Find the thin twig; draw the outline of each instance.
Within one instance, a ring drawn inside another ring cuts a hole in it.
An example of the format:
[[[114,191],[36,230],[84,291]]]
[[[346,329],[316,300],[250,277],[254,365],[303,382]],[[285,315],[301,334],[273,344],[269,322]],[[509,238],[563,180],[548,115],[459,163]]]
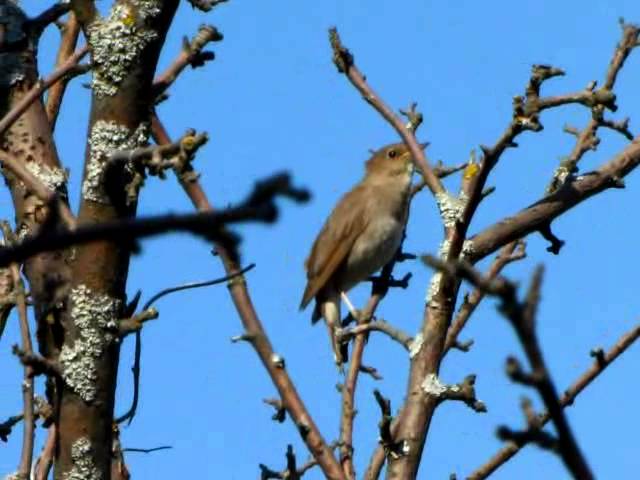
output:
[[[422,257],[426,263],[444,273],[468,280],[475,286],[500,299],[500,311],[510,322],[517,334],[531,366],[532,372],[527,382],[536,388],[545,403],[558,433],[558,452],[568,469],[576,479],[586,480],[594,478],[582,454],[570,428],[544,360],[535,331],[535,318],[540,296],[540,288],[542,280],[542,268],[538,267],[534,275],[525,301],[521,304],[516,297],[516,286],[503,278],[487,279],[465,262],[444,262],[434,257]]]
[[[640,325],[637,325],[631,330],[623,335],[611,348],[603,357],[601,361],[594,361],[591,367],[576,379],[560,398],[560,407],[565,408],[572,405],[580,393],[586,388],[610,365],[623,353],[640,338]],[[501,466],[515,456],[525,445],[508,444],[491,457],[486,463],[474,471],[468,476],[468,480],[482,480],[486,478],[494,472]],[[540,426],[544,426],[551,418],[548,411],[539,416]]]
[[[142,310],[147,311],[158,300],[163,297],[175,292],[211,286],[223,283],[245,274],[254,268],[256,264],[252,263],[238,272],[223,277],[201,282],[194,282],[172,287],[166,288],[153,295],[145,304]],[[132,402],[131,406],[127,412],[116,419],[115,422],[119,424],[127,420],[129,426],[135,416],[139,399],[140,370],[141,358],[141,331],[139,329],[135,331],[135,340],[134,363],[131,369],[133,376],[133,383],[134,389]]]
[[[35,480],[47,480],[52,466],[55,452],[56,440],[56,426],[53,422],[48,429],[47,439],[43,447],[42,452],[37,460],[34,469],[34,476]]]
[[[174,214],[137,218],[128,218],[93,224],[78,226],[74,231],[54,231],[44,228],[34,236],[28,237],[19,244],[0,249],[0,266],[7,265],[11,262],[19,262],[39,253],[63,249],[73,245],[85,244],[96,241],[117,240],[121,243],[128,242],[173,231],[184,231],[224,244],[232,253],[240,239],[223,228],[226,225],[249,221],[257,221],[271,223],[277,219],[278,211],[274,201],[276,196],[286,196],[298,202],[305,202],[309,197],[308,191],[292,187],[288,174],[279,174],[257,183],[251,195],[237,207],[228,208],[219,212],[205,212],[181,215]]]
[[[334,455],[332,450],[323,437],[297,391],[294,384],[282,362],[280,357],[274,350],[253,306],[246,283],[241,276],[229,285],[229,292],[236,308],[245,331],[243,337],[247,338],[267,371],[283,402],[289,416],[296,425],[301,437],[314,457],[326,478],[333,480],[344,480],[341,468]],[[178,177],[181,185],[197,210],[207,212],[215,211],[198,181],[186,182]],[[240,268],[237,262],[224,245],[217,243],[215,249],[228,275],[238,272]],[[155,114],[152,114],[152,132],[157,144],[168,144],[172,142],[163,125]]]
[[[166,91],[175,81],[183,70],[190,65],[194,68],[200,67],[207,61],[213,60],[214,56],[213,52],[203,51],[204,47],[211,42],[221,41],[223,38],[222,34],[214,27],[210,25],[201,25],[197,33],[190,42],[186,37],[183,40],[183,44],[181,53],[167,69],[154,80],[153,87],[154,96],[157,97]]]
[[[25,364],[22,386],[24,423],[22,448],[18,470],[18,474],[28,479],[33,459],[34,439],[35,434],[34,430],[35,426],[33,374],[31,366]],[[31,355],[33,350],[29,325],[27,314],[27,309],[24,286],[17,263],[10,266],[13,279],[14,287],[16,290],[16,303],[19,315],[22,349],[25,353]]]
[[[444,192],[444,187],[428,162],[424,153],[413,132],[407,128],[402,119],[390,108],[384,102],[373,90],[368,84],[364,76],[355,65],[353,56],[347,48],[343,46],[336,28],[332,28],[328,31],[333,54],[333,60],[339,72],[344,74],[370,105],[384,117],[397,132],[410,150],[414,162],[417,168],[421,173],[428,188],[434,194]]]
[[[460,333],[465,326],[480,303],[485,296],[484,291],[480,289],[475,289],[472,293],[465,297],[464,301],[460,308],[456,317],[448,329],[444,350],[445,356],[450,349],[455,347]],[[508,264],[526,257],[525,244],[523,241],[514,241],[502,248],[502,249],[489,268],[486,274],[487,279],[495,278],[504,268]]]
[[[48,77],[37,82],[21,100],[0,120],[0,135],[4,134],[9,127],[28,109],[31,104],[35,101],[49,88],[57,82],[68,76],[73,76],[85,73],[91,68],[87,65],[78,65],[79,61],[85,56],[89,48],[85,46],[78,50],[70,57]]]
[[[58,51],[56,59],[56,68],[61,67],[73,54],[78,40],[80,29],[80,25],[74,13],[70,11],[67,20],[62,28],[60,45]],[[65,78],[51,86],[47,95],[45,109],[51,129],[54,132],[62,102],[68,83],[68,78]]]

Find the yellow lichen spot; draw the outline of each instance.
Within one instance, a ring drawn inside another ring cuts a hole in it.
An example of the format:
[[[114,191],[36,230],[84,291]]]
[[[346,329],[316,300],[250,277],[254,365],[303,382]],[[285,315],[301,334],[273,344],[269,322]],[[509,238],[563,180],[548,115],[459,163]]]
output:
[[[127,9],[124,14],[121,18],[122,23],[126,26],[128,27],[132,27],[136,22],[136,18],[134,13],[131,9]]]
[[[196,142],[196,138],[192,135],[189,135],[182,138],[181,143],[182,147],[186,149],[187,150],[192,150],[195,146]]]
[[[464,180],[469,180],[471,179],[478,174],[480,168],[478,164],[474,162],[469,162],[465,168],[463,175]]]

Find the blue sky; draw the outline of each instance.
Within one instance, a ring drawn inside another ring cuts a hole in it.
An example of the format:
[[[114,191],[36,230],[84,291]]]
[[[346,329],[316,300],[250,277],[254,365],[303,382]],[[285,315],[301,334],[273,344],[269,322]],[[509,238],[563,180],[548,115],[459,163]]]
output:
[[[213,47],[218,58],[203,69],[185,72],[158,111],[174,137],[189,127],[208,131],[211,139],[195,162],[211,200],[220,207],[242,198],[256,179],[283,169],[314,192],[313,202],[302,207],[282,202],[282,216],[277,226],[242,226],[244,260],[258,263],[247,279],[260,317],[327,440],[337,438],[340,400],[334,386],[340,379],[333,365],[324,328],[310,327],[310,312],[297,309],[304,283],[303,261],[322,222],[339,196],[361,177],[368,150],[396,140],[396,135],[333,68],[326,28],[335,24],[373,86],[393,107],[405,107],[415,99],[426,117],[418,137],[430,141],[429,158],[451,164],[467,160],[473,147],[494,142],[510,120],[512,96],[522,93],[532,63],[548,63],[566,70],[567,76],[546,83],[545,94],[580,90],[591,80],[601,80],[620,32],[618,17],[640,22],[640,7],[633,1],[556,2],[395,1],[243,2],[235,0],[206,15],[181,4],[160,63],[165,67],[179,51],[181,36],[193,34],[201,22],[214,23],[226,37]],[[179,293],[158,301],[160,319],[145,327],[140,410],[132,426],[123,428],[122,441],[126,447],[174,446],[172,450],[150,454],[128,454],[127,463],[136,478],[258,478],[258,462],[282,469],[287,442],[292,443],[302,462],[308,456],[292,424],[274,424],[260,399],[274,396],[274,389],[249,346],[228,341],[242,330],[225,287]],[[554,223],[554,232],[568,243],[559,256],[551,256],[539,236],[528,238],[528,259],[508,268],[507,275],[524,285],[538,262],[547,265],[538,322],[540,339],[559,392],[590,365],[589,350],[597,345],[606,348],[638,322],[637,267],[637,223],[632,213],[640,195],[637,175],[631,174],[625,190],[612,190],[594,198]],[[522,426],[519,398],[527,394],[540,404],[533,392],[513,384],[504,376],[504,358],[522,352],[507,322],[496,313],[494,301],[486,301],[461,337],[476,341],[470,353],[452,352],[443,365],[441,379],[454,384],[470,373],[477,373],[477,393],[490,409],[482,416],[455,402],[440,406],[429,433],[420,478],[447,478],[453,471],[462,477],[481,464],[501,445],[494,434],[497,425]],[[640,360],[640,348],[634,347],[584,393],[567,413],[578,440],[598,478],[632,478],[640,466],[636,436],[638,387],[633,375]],[[565,122],[583,127],[589,114],[581,108],[569,107],[543,115],[544,132],[520,136],[520,147],[504,155],[489,182],[498,189],[481,207],[470,231],[475,232],[539,198],[560,158],[571,150],[574,139],[561,131]],[[143,253],[133,258],[128,291],[143,290],[143,301],[163,287],[219,276],[222,270],[205,243],[183,234],[143,242]],[[398,407],[404,396],[409,358],[398,346],[374,334],[364,356],[385,378],[380,383],[362,376],[357,396],[356,465],[361,474],[376,443],[379,413],[371,392],[377,387]],[[71,198],[77,204],[90,94],[81,85],[86,79],[73,82],[56,133],[61,159],[71,171]],[[377,313],[411,334],[419,329],[430,271],[416,263],[400,265],[396,273],[414,272],[409,290],[391,292]],[[21,371],[9,349],[20,337],[13,316],[0,344],[0,419],[19,412]],[[406,249],[415,253],[436,252],[442,234],[433,199],[424,192],[412,209]],[[568,478],[558,458],[529,446],[493,477],[499,479]],[[192,208],[174,179],[149,179],[142,195],[139,213],[189,212]],[[631,116],[631,129],[637,128],[640,103],[636,90],[640,73],[639,52],[634,52],[618,81],[619,117]],[[133,341],[126,340],[122,353],[116,413],[126,411],[131,395],[129,368]],[[624,146],[623,138],[603,131],[600,150],[585,157],[582,172],[594,168]],[[14,470],[19,458],[20,427],[0,449],[0,475]],[[58,33],[51,28],[41,46],[41,71],[50,70]],[[9,195],[0,193],[0,217],[12,218]],[[360,287],[351,294],[356,304],[366,301],[369,287]],[[42,3],[31,0],[23,4],[30,13],[38,12]],[[304,478],[322,478],[317,469]],[[38,447],[45,434],[38,428]],[[447,184],[457,189],[457,177]]]

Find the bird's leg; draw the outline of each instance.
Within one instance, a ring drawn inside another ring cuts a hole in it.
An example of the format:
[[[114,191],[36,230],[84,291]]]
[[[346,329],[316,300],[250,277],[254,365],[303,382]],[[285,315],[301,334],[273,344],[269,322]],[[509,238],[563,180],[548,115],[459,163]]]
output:
[[[348,309],[351,316],[357,321],[359,316],[359,311],[355,308],[345,292],[341,290],[340,294],[343,301],[346,305]]]
[[[322,303],[322,315],[325,320],[328,329],[332,350],[334,354],[334,360],[341,374],[344,373],[344,359],[341,350],[341,346],[338,341],[336,333],[338,328],[340,328],[340,298],[336,295],[332,295]]]

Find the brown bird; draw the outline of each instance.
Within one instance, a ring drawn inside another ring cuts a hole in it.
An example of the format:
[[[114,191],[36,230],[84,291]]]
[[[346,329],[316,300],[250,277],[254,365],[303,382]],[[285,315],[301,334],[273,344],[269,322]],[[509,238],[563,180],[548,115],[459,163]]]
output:
[[[323,317],[328,327],[336,363],[341,366],[343,362],[340,345],[337,345],[335,332],[341,321],[340,308],[341,294],[345,293],[361,281],[365,280],[391,260],[399,248],[407,220],[413,167],[412,156],[404,143],[387,145],[376,152],[366,163],[365,177],[339,201],[317,236],[305,265],[307,276],[307,283],[300,306],[302,311],[315,296],[316,302],[312,318],[313,324]]]

